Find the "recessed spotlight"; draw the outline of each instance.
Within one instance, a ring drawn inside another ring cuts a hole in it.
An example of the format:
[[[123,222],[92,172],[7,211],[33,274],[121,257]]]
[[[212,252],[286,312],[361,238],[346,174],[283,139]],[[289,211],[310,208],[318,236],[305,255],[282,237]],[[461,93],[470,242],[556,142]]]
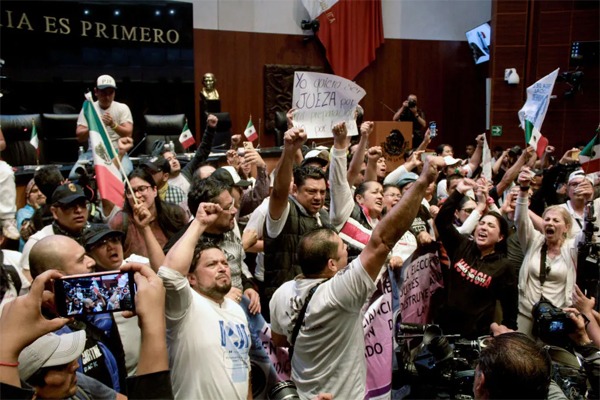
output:
[[[90,13],[91,12],[87,9],[86,9],[83,11],[84,15],[89,15]]]
[[[119,16],[120,14],[120,10],[115,10],[114,13],[115,16]]]
[[[175,10],[174,9],[170,9],[169,12],[170,15],[175,15]]]
[[[161,11],[160,10],[156,10],[155,13],[156,16],[160,16],[161,15]]]

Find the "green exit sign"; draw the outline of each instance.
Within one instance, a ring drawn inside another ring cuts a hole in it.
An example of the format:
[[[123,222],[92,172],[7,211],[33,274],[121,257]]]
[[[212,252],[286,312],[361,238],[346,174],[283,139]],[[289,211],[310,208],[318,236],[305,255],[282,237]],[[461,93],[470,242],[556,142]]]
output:
[[[502,126],[492,126],[491,129],[491,136],[502,136]]]

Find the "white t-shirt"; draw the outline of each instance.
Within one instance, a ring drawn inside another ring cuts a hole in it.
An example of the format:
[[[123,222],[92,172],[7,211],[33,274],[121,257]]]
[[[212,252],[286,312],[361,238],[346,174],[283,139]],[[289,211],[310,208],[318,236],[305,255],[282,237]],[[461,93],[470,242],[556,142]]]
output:
[[[250,365],[249,352],[251,341],[246,315],[241,307],[229,298],[225,298],[223,303],[219,304],[201,295],[191,288],[186,277],[174,270],[164,266],[159,269],[158,275],[163,279],[166,290],[166,310],[167,336],[173,392],[176,399],[246,399],[248,394]]]
[[[292,380],[296,383],[301,399],[311,399],[317,396],[319,392],[331,392],[336,399],[363,399],[365,394],[366,372],[366,363],[364,355],[363,306],[376,287],[372,279],[364,269],[358,257],[343,270],[339,272],[332,278],[318,287],[308,305],[303,325],[296,340],[292,364]],[[296,320],[311,287],[318,283],[320,279],[300,279],[286,282],[276,290],[270,302],[271,318],[271,327],[274,332],[287,336],[289,342]]]
[[[108,109],[104,110],[99,107],[98,101],[94,101],[94,106],[98,112],[100,117],[108,112],[111,116],[114,122],[118,125],[120,125],[125,122],[132,123],[133,125],[133,120],[130,109],[126,104],[113,101]],[[120,135],[114,131],[111,127],[105,125],[106,131],[116,149],[118,139],[120,138]],[[77,125],[88,127],[88,124],[82,109],[78,117]]]
[[[178,187],[187,195],[189,191],[191,185],[190,183],[183,174],[179,173],[176,177],[170,177],[168,181],[169,186],[174,186]]]
[[[260,206],[253,211],[247,224],[244,230],[255,230],[257,233],[258,240],[263,240],[264,236],[263,230],[266,217],[269,211],[269,197],[263,200]],[[258,252],[256,256],[256,267],[254,273],[255,278],[261,282],[264,282],[264,252]]]

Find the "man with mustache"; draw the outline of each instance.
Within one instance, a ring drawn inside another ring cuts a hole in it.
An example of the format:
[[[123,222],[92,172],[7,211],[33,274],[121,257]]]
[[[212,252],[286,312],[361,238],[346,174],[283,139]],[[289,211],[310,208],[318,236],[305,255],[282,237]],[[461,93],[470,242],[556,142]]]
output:
[[[185,233],[169,251],[158,274],[163,280],[167,292],[166,301],[167,337],[174,398],[215,399],[247,399],[249,391],[249,376],[250,367],[249,352],[251,339],[245,312],[235,301],[226,296],[231,290],[231,273],[227,258],[221,249],[209,242],[199,241],[202,234],[230,211],[215,203],[201,203],[198,207],[196,217],[189,225]]]
[[[264,279],[265,285],[265,293],[261,298],[263,316],[268,320],[269,301],[278,287],[285,282],[300,274],[301,270],[296,261],[297,257],[296,252],[297,246],[302,235],[318,227],[331,227],[328,213],[323,208],[326,196],[327,184],[325,174],[320,168],[308,166],[294,169],[293,163],[307,138],[306,132],[298,128],[291,128],[284,134],[284,147],[281,157],[275,170],[273,190],[271,194],[266,224],[266,234],[264,239],[265,267]],[[288,195],[293,177],[292,195]]]

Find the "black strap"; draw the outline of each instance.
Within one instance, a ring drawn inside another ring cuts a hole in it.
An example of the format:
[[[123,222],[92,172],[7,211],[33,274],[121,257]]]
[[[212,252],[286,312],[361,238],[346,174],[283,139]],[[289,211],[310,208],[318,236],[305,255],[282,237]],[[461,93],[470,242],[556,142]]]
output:
[[[544,242],[541,249],[540,264],[540,271],[539,278],[541,285],[542,286],[543,286],[546,280],[549,269],[546,265],[547,249],[547,244],[544,240]]]
[[[304,320],[308,305],[317,288],[323,283],[327,281],[328,279],[318,283],[311,288],[305,300],[302,308],[299,314],[295,325],[292,334],[290,346],[288,350],[289,358],[291,360],[293,355],[294,349],[294,345],[300,330],[302,324]]]

